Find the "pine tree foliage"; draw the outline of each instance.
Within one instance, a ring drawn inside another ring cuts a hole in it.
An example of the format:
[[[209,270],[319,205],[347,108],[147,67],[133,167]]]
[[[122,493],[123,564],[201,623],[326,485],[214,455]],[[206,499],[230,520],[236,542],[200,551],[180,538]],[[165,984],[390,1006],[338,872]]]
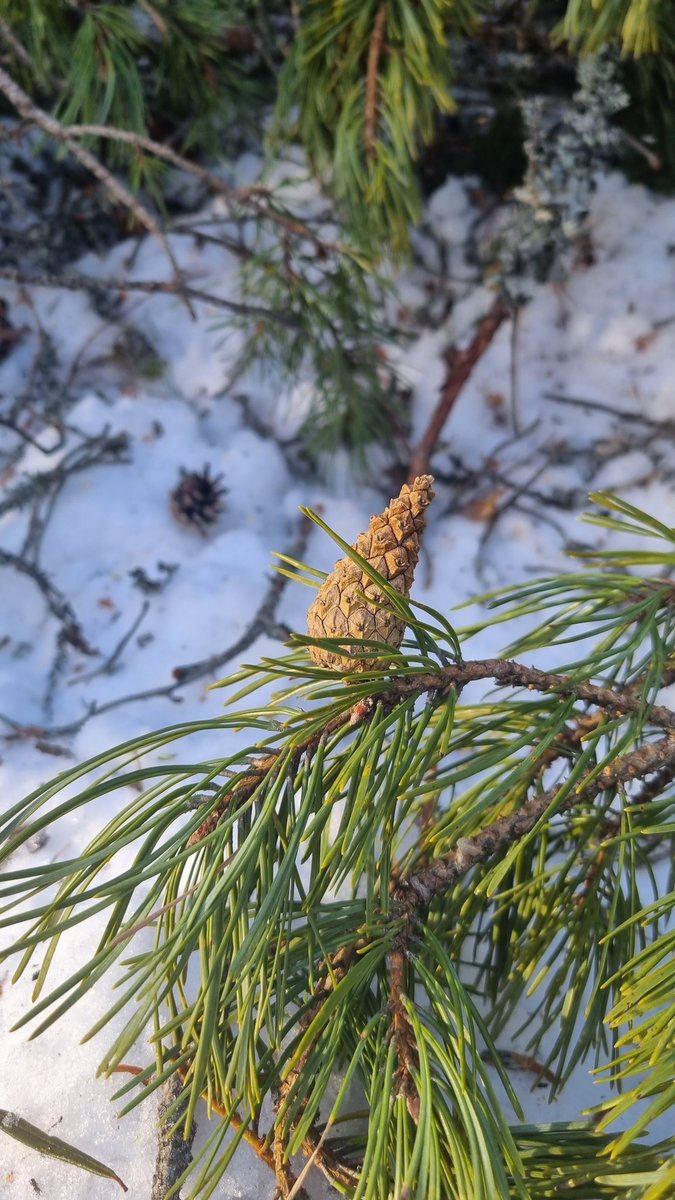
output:
[[[394,342],[394,333],[382,316],[390,286],[372,261],[347,240],[325,252],[323,244],[299,235],[271,239],[264,223],[259,226],[254,253],[241,271],[245,295],[274,311],[284,311],[288,319],[283,323],[260,321],[246,327],[249,334],[240,367],[256,366],[286,380],[308,381],[314,399],[300,431],[309,456],[316,459],[343,444],[353,453],[355,463],[366,468],[365,449],[375,443],[385,447],[392,444],[396,431],[405,428],[406,417],[400,386],[387,358],[387,346]]]
[[[54,114],[66,124],[109,125],[141,134],[173,135],[184,149],[194,144],[216,152],[234,116],[240,121],[257,92],[259,101],[265,95],[244,59],[232,51],[231,34],[245,21],[253,19],[256,6],[234,0],[124,0],[120,3],[64,3],[60,0],[9,0],[2,13],[27,53],[27,61],[17,61],[24,85],[54,97]],[[116,147],[117,163],[126,163],[138,182],[147,180],[148,163],[126,147]]]
[[[218,153],[233,148],[231,133],[260,126],[264,104],[277,104],[271,146],[298,138],[312,166],[321,173],[340,203],[344,221],[369,253],[406,249],[410,227],[421,211],[416,163],[421,147],[433,137],[439,117],[454,110],[453,82],[465,43],[489,43],[500,25],[513,19],[510,6],[468,0],[309,0],[263,4],[256,0],[123,0],[119,3],[48,0],[7,0],[2,17],[12,37],[4,51],[23,85],[66,124],[108,125],[168,142],[176,148]],[[670,0],[559,0],[540,14],[538,6],[518,5],[515,20],[527,26],[535,14],[547,37],[585,55],[612,48],[640,64],[638,93],[661,113],[675,86],[675,37]],[[95,139],[91,144],[128,170],[134,183],[156,184],[156,162],[123,144],[101,146]],[[504,55],[496,61],[495,104],[515,83]]]
[[[65,772],[4,813],[0,826],[0,922],[18,979],[40,953],[32,1009],[17,1023],[36,1036],[63,1016],[77,1022],[77,1001],[106,976],[116,980],[115,999],[85,1039],[122,1013],[126,1022],[100,1062],[106,1076],[148,1047],[140,1072],[117,1090],[123,1113],[146,1099],[169,1078],[178,1076],[187,1105],[174,1134],[187,1133],[203,1100],[212,1118],[210,1135],[182,1183],[189,1195],[211,1196],[242,1139],[274,1168],[282,1196],[295,1188],[291,1159],[301,1153],[344,1195],[364,1200],[485,1196],[627,1200],[667,1200],[675,1177],[675,1138],[653,1145],[642,1140],[651,1121],[675,1106],[673,883],[658,887],[652,851],[675,837],[675,711],[657,702],[675,664],[673,605],[674,530],[617,498],[597,495],[594,520],[645,548],[598,553],[584,570],[493,594],[485,621],[456,633],[445,616],[401,595],[358,553],[336,538],[409,627],[400,650],[376,641],[297,638],[287,655],[246,666],[222,683],[228,702],[224,715],[146,733]],[[526,991],[539,1001],[523,1037],[555,1091],[584,1063],[611,1083],[615,1094],[594,1117],[552,1124],[524,1125],[518,1096],[494,1042]],[[20,851],[28,840],[131,788],[133,795],[79,854],[34,866]],[[522,631],[503,659],[470,659],[466,651],[484,626],[516,621]],[[312,662],[308,644],[339,652],[356,645],[375,665],[345,675]],[[98,917],[98,943],[77,962],[68,959],[68,931]],[[567,664],[549,673],[522,660],[563,646]],[[315,589],[325,576],[304,564],[283,560],[283,570]],[[479,680],[496,686],[486,693],[469,688]]]
[[[284,0],[124,0],[120,3],[46,0],[6,0],[0,19],[0,64],[34,102],[60,120],[59,154],[73,155],[67,131],[75,130],[79,150],[97,155],[102,172],[108,166],[145,201],[145,228],[160,234],[169,252],[167,171],[176,153],[192,155],[187,174],[198,174],[204,158],[232,157],[249,140],[277,157],[280,147],[300,142],[307,163],[330,192],[339,233],[330,250],[307,233],[301,213],[275,189],[269,189],[278,220],[268,220],[253,192],[239,203],[221,244],[235,247],[244,262],[243,286],[251,303],[267,305],[280,320],[251,320],[244,366],[254,362],[313,383],[314,402],[301,435],[312,457],[345,444],[364,460],[363,448],[377,440],[391,444],[405,428],[405,407],[386,353],[390,334],[381,301],[384,285],[376,264],[405,253],[422,204],[418,156],[438,131],[439,120],[456,109],[454,86],[472,84],[460,74],[474,51],[488,63],[486,107],[496,111],[506,94],[524,103],[530,164],[524,188],[529,195],[502,256],[500,285],[514,268],[506,289],[522,295],[523,256],[556,259],[583,217],[592,179],[612,139],[618,88],[585,87],[582,63],[579,94],[549,121],[545,103],[530,95],[518,72],[527,55],[499,51],[500,29],[535,25],[539,42],[562,44],[598,64],[600,50],[621,51],[633,92],[639,94],[665,162],[675,166],[672,99],[675,94],[675,37],[669,0],[558,0],[551,6],[481,4],[466,0],[306,0],[296,5]],[[132,194],[123,210],[124,223],[139,215]]]
[[[596,52],[614,39],[619,39],[624,53],[639,57],[672,51],[675,46],[671,7],[666,0],[604,0],[599,4],[589,0],[569,0],[562,27],[563,33],[572,43],[582,47],[586,52]]]
[[[317,0],[309,4],[280,81],[281,117],[286,122],[293,104],[298,106],[297,130],[313,165],[320,170],[330,166],[334,189],[367,246],[381,244],[393,238],[395,249],[407,244],[407,228],[420,217],[420,198],[414,165],[420,143],[432,139],[436,114],[453,110],[451,92],[452,62],[448,47],[449,30],[468,32],[477,14],[470,0],[427,0],[416,6],[405,0]]]

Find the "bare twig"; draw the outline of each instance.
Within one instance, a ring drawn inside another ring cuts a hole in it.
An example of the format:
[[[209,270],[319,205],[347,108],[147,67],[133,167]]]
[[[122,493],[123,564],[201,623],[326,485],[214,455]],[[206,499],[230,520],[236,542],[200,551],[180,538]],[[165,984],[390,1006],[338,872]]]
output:
[[[446,421],[452,409],[475,366],[494,338],[500,326],[509,314],[508,307],[504,299],[499,296],[481,322],[470,344],[463,351],[451,352],[448,356],[448,369],[438,403],[426,430],[412,454],[409,469],[409,481],[428,471],[430,459]]]
[[[620,136],[626,144],[630,146],[634,151],[643,157],[653,171],[660,171],[663,166],[663,160],[646,145],[627,131],[623,129],[618,130]]]
[[[57,441],[52,445],[48,447],[43,446],[38,440],[33,437],[12,420],[0,417],[0,427],[5,428],[16,434],[19,438],[39,451],[46,456],[54,453],[61,449],[64,445],[65,437],[63,430],[58,431]]]
[[[28,53],[22,44],[16,37],[6,21],[0,18],[0,37],[7,45],[19,61],[34,74],[34,65]]]
[[[675,426],[674,420],[656,420],[640,412],[630,411],[599,401],[578,397],[569,396],[554,392],[543,393],[543,398],[556,403],[602,413],[613,417],[621,421],[643,425],[659,431],[668,432],[672,431]]]
[[[140,626],[150,608],[150,601],[144,600],[140,611],[129,628],[122,637],[109,657],[99,666],[90,672],[81,675],[69,681],[69,686],[82,683],[102,674],[109,674],[113,673],[124,650]]]
[[[46,133],[61,144],[92,174],[99,180],[113,199],[127,209],[138,223],[157,239],[164,251],[174,271],[176,291],[182,294],[183,276],[165,233],[158,221],[140,201],[88,150],[79,144],[57,120],[33,103],[29,96],[4,69],[0,67],[0,89],[25,121],[33,122]],[[185,301],[192,315],[194,315],[188,296]]]
[[[386,27],[388,6],[385,0],[381,3],[376,15],[369,45],[367,64],[365,106],[364,133],[364,142],[366,159],[369,163],[374,158],[377,136],[377,128],[379,101],[379,66],[383,45]]]
[[[177,667],[173,670],[173,675],[178,684],[182,685],[208,674],[213,674],[238,655],[246,651],[262,634],[285,641],[291,631],[285,626],[279,624],[276,619],[276,609],[288,582],[288,577],[276,572],[271,581],[266,594],[251,623],[241,638],[223,651],[198,662]],[[312,524],[308,517],[303,517],[299,523],[297,535],[286,553],[288,557],[297,560],[303,557]]]
[[[518,436],[521,430],[520,415],[520,404],[518,358],[518,349],[519,321],[520,309],[517,303],[513,303],[511,314],[510,353],[509,375],[510,381],[510,401],[511,421],[514,435]]]
[[[173,295],[179,297],[186,296],[192,301],[204,303],[225,309],[238,315],[273,322],[294,330],[298,328],[297,323],[285,310],[269,309],[259,305],[233,301],[209,292],[194,288],[179,281],[133,280],[114,278],[101,278],[78,274],[53,274],[27,275],[12,267],[0,267],[0,278],[27,287],[45,287],[79,291],[84,290],[95,293],[110,291]]]
[[[241,188],[233,187],[212,171],[178,153],[171,147],[135,132],[102,125],[70,125],[65,131],[70,139],[92,137],[124,143],[139,151],[148,153],[197,178],[211,191],[228,201],[234,210],[242,207],[253,210],[253,214],[281,227],[289,233],[305,238],[313,244],[316,251],[322,254],[342,253],[344,248],[338,243],[324,240],[306,223],[275,208],[272,202],[272,194],[269,189],[258,185]]]
[[[288,628],[276,620],[276,609],[288,582],[288,577],[275,573],[261,604],[244,634],[222,652],[197,662],[176,667],[173,672],[173,682],[138,692],[120,696],[101,705],[91,704],[80,718],[69,723],[48,728],[33,726],[22,727],[21,723],[4,714],[0,714],[0,719],[19,736],[24,728],[27,736],[54,737],[67,737],[76,735],[90,719],[131,703],[162,697],[181,702],[176,692],[198,679],[211,675],[248,648],[262,633],[278,640],[286,640],[290,632]],[[299,523],[295,538],[287,550],[288,557],[302,559],[312,523],[304,516]]]
[[[33,581],[44,598],[49,611],[63,627],[63,637],[65,642],[84,654],[91,655],[98,653],[90,645],[85,636],[70,602],[65,596],[52,582],[44,570],[36,564],[30,563],[23,557],[0,549],[0,566],[10,567],[29,578]]]

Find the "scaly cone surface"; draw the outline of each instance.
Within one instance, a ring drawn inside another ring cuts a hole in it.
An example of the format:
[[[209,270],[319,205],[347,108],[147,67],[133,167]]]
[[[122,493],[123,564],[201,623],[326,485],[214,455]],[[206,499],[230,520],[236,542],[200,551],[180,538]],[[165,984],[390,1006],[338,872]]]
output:
[[[334,570],[322,585],[308,612],[308,633],[315,638],[334,637],[378,640],[398,649],[403,639],[406,624],[388,605],[387,598],[376,583],[348,556],[337,562]],[[371,518],[368,531],[359,535],[353,548],[398,591],[404,595],[409,595],[420,551],[421,538],[426,522],[426,510],[434,497],[432,475],[417,476],[412,485],[405,484],[383,513]],[[345,672],[363,671],[386,666],[383,658],[361,658],[356,645],[341,653],[310,645],[309,652],[318,665]]]

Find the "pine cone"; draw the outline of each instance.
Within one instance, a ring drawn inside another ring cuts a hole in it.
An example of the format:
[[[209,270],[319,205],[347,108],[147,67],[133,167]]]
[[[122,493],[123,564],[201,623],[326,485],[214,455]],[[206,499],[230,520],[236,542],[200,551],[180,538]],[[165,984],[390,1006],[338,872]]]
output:
[[[398,649],[403,639],[406,624],[387,604],[387,599],[378,586],[348,556],[337,562],[334,570],[322,585],[308,612],[308,629],[310,636],[372,639],[385,642]],[[425,511],[433,498],[432,475],[416,477],[411,487],[406,483],[382,514],[371,518],[368,531],[359,535],[353,548],[396,589],[404,595],[409,594],[419,556],[421,536],[425,526]],[[340,671],[363,671],[388,665],[382,658],[364,658],[359,656],[357,647],[351,647],[342,654],[311,645],[308,651],[318,665]],[[363,597],[376,602],[370,606]]]

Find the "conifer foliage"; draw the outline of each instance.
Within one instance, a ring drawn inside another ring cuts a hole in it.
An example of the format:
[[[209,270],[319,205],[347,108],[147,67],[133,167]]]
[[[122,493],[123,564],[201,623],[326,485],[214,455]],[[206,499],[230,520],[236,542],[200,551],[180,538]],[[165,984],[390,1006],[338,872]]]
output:
[[[402,643],[297,636],[288,655],[244,667],[221,685],[229,702],[224,714],[142,735],[66,772],[5,812],[0,823],[0,926],[19,978],[40,953],[31,1011],[19,1022],[37,1034],[62,1017],[78,1022],[77,1000],[106,977],[118,980],[114,1003],[85,1038],[122,1012],[127,1023],[102,1058],[101,1071],[111,1075],[145,1044],[146,1058],[116,1092],[123,1111],[146,1101],[168,1078],[181,1081],[174,1105],[175,1137],[188,1136],[203,1100],[211,1114],[210,1135],[184,1176],[182,1194],[210,1196],[242,1139],[275,1171],[279,1196],[302,1196],[306,1172],[320,1170],[339,1194],[362,1200],[572,1196],[582,1200],[666,1200],[675,1186],[675,1138],[652,1145],[643,1139],[652,1120],[675,1107],[675,965],[672,926],[675,892],[651,864],[654,851],[675,836],[675,712],[658,695],[673,679],[675,531],[620,500],[597,495],[593,521],[629,538],[632,550],[600,553],[582,570],[492,595],[486,620],[456,633],[446,616],[408,598],[354,548],[334,540],[377,591],[376,611],[389,608],[408,628]],[[494,1043],[527,989],[537,999],[534,1015],[516,1038],[558,1092],[576,1068],[598,1068],[615,1090],[594,1115],[555,1124],[524,1124],[517,1092]],[[45,828],[54,833],[89,806],[101,814],[101,830],[80,853],[30,865],[21,848]],[[501,659],[472,658],[470,645],[486,624],[529,626]],[[69,930],[96,920],[99,942],[82,961],[68,961]],[[567,645],[567,664],[551,672],[528,665],[529,655]],[[368,670],[336,671],[316,649],[339,657],[367,649]],[[282,568],[312,588],[323,587],[323,573],[286,559]],[[191,756],[189,740],[213,737],[213,753]],[[106,822],[106,798],[132,794]]]

